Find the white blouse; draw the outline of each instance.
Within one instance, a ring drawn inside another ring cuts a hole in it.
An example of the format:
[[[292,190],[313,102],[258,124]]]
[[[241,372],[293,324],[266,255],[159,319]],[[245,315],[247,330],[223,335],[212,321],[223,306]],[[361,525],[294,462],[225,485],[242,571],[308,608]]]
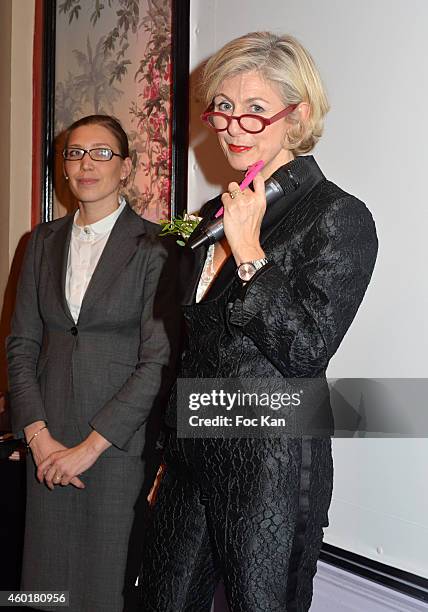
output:
[[[79,216],[79,211],[75,213],[68,256],[65,290],[66,299],[71,314],[76,324],[79,317],[82,301],[92,276],[112,230],[127,202],[121,195],[118,209],[106,217],[95,223],[84,226],[77,225],[77,220]]]

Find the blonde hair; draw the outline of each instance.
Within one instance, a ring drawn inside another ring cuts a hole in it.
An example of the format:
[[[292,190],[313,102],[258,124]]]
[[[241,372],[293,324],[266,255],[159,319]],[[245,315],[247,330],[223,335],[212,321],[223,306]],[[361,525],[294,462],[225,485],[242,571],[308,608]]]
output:
[[[275,84],[286,106],[290,104],[308,103],[310,110],[308,118],[304,123],[296,117],[295,113],[291,113],[288,118],[293,123],[287,135],[287,147],[297,155],[307,153],[313,149],[323,132],[324,118],[329,109],[329,103],[319,73],[309,52],[294,38],[288,35],[279,36],[269,32],[253,32],[232,40],[210,58],[204,66],[200,86],[201,95],[207,105],[211,105],[221,83],[226,79],[245,72],[256,71],[271,84]]]

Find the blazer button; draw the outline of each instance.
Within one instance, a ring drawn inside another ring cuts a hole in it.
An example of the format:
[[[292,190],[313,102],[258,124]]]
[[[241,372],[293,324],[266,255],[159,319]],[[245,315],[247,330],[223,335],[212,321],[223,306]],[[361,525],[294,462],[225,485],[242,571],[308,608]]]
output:
[[[73,326],[70,330],[70,331],[73,336],[77,336],[78,334],[78,330],[76,326]]]

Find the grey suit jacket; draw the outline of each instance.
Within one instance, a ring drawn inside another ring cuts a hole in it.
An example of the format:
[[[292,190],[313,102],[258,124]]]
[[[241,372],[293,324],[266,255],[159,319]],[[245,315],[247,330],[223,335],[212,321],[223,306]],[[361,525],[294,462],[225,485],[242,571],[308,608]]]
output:
[[[145,438],[145,424],[151,412],[167,391],[171,373],[177,327],[175,289],[174,257],[165,240],[157,238],[158,226],[142,219],[127,205],[114,226],[85,294],[77,324],[72,318],[65,299],[65,284],[67,260],[73,219],[72,215],[39,226],[34,230],[27,249],[20,280],[11,334],[7,341],[13,430],[17,432],[36,420],[46,420],[51,434],[66,445],[76,443],[76,430],[83,439],[94,428],[114,445],[104,455],[141,455]]]

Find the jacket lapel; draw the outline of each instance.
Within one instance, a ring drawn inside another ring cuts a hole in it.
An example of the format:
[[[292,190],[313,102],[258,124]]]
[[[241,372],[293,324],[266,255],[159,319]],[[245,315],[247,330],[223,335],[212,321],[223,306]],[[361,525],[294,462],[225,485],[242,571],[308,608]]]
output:
[[[57,297],[60,304],[67,318],[74,322],[65,298],[65,285],[69,247],[74,215],[69,215],[63,218],[63,223],[56,222],[56,225],[51,225],[52,231],[46,238],[44,244],[47,257],[47,262]]]
[[[92,276],[84,296],[81,307],[79,318],[79,323],[84,317],[93,304],[100,300],[107,289],[115,280],[136,251],[139,242],[138,237],[146,232],[138,217],[127,204],[117,220],[113,228]]]

